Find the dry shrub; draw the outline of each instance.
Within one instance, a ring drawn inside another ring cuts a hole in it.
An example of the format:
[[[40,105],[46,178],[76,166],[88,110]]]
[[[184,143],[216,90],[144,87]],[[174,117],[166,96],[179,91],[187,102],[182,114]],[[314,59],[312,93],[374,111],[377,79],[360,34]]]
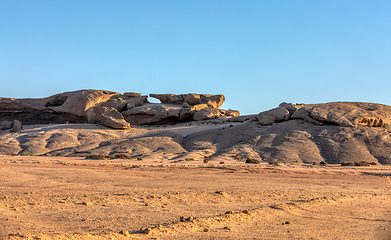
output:
[[[368,162],[362,161],[360,162],[355,162],[354,164],[357,166],[368,166],[377,165],[377,163],[373,162]]]
[[[250,158],[247,158],[246,163],[255,164],[259,164],[260,162],[258,160]]]
[[[90,156],[89,154],[86,158],[86,159],[99,160],[105,160],[109,159],[109,157],[104,155],[92,154]]]

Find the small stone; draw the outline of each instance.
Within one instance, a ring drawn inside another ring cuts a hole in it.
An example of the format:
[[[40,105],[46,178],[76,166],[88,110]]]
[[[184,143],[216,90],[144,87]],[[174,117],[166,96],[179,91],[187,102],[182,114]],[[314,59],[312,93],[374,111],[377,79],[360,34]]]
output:
[[[223,191],[217,191],[214,193],[221,195],[225,195],[225,192]]]
[[[249,215],[251,214],[251,212],[247,210],[243,210],[242,213]]]
[[[209,232],[209,229],[208,228],[204,228],[203,232],[204,231],[205,232]]]
[[[141,228],[140,231],[141,233],[149,235],[150,233],[151,235],[151,229],[149,228]]]
[[[118,233],[124,236],[129,237],[130,237],[130,233],[126,230],[123,230]]]

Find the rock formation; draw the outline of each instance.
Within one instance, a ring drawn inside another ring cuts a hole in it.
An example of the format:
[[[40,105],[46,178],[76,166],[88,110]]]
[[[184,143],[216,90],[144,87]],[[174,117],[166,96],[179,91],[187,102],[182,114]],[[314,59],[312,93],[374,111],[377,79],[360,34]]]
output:
[[[67,92],[40,99],[26,99],[0,98],[0,120],[2,129],[7,129],[11,128],[10,123],[16,119],[20,120],[24,124],[61,123],[87,123],[100,122],[104,125],[111,128],[122,129],[130,128],[128,124],[156,124],[171,123],[183,121],[192,121],[195,114],[203,109],[208,108],[218,109],[226,98],[222,95],[214,95],[198,94],[192,93],[179,95],[169,94],[150,94],[151,97],[155,97],[161,100],[161,104],[149,103],[148,96],[144,96],[139,93],[131,92],[127,92],[123,94],[115,92],[98,90],[78,90],[80,91]],[[240,115],[238,111],[230,110],[227,111],[220,109],[214,114],[199,114],[199,119],[220,118],[226,118]]]

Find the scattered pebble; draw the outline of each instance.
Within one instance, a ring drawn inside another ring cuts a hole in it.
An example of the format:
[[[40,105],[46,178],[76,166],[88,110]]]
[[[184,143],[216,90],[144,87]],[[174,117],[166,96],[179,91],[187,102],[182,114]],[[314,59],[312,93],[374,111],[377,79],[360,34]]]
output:
[[[91,203],[87,202],[83,202],[80,204],[87,206],[91,205]]]

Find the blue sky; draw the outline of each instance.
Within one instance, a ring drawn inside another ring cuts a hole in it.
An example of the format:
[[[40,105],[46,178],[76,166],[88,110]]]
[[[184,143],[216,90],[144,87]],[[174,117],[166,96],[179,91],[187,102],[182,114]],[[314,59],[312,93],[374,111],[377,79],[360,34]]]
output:
[[[50,96],[57,93],[82,89],[102,89],[120,92],[163,93],[197,93],[224,94],[227,100],[222,107],[240,110],[242,114],[252,114],[275,107],[283,101],[297,103],[314,103],[336,101],[354,101],[375,102],[391,105],[391,1],[372,0],[329,0],[325,1],[303,0],[192,0],[105,0],[33,0],[0,0],[0,96],[21,98]]]

